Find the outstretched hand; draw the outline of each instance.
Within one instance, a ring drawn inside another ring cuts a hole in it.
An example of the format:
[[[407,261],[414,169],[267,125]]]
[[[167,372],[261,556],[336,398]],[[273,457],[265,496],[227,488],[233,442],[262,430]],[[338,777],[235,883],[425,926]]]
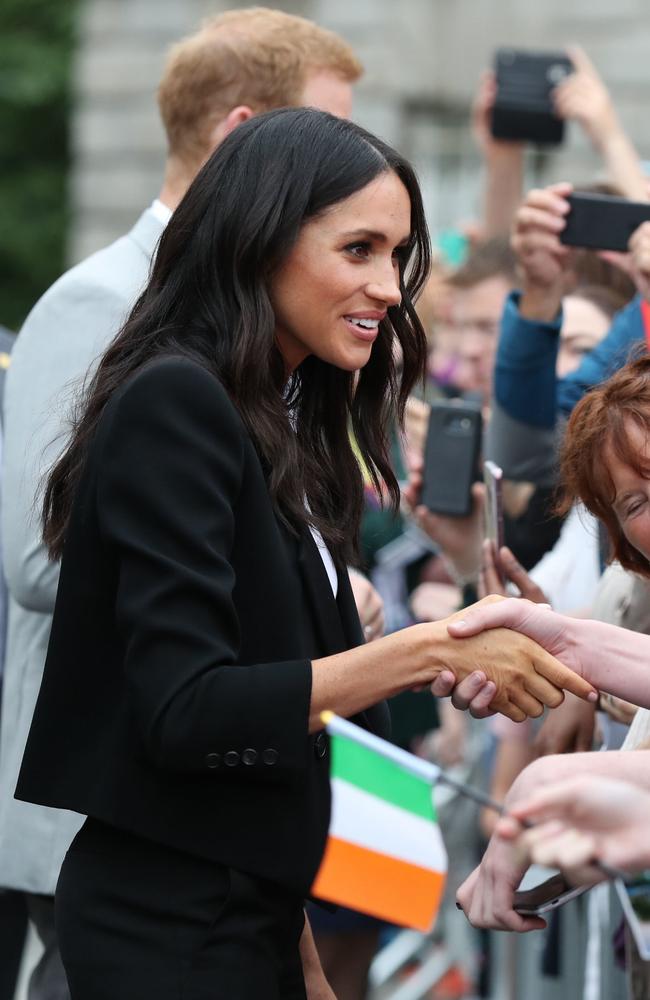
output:
[[[520,604],[530,608],[530,603],[520,599],[504,600],[490,597],[448,619],[447,627],[449,634],[465,638],[445,649],[446,666],[460,682],[475,670],[483,673],[487,680],[494,683],[495,693],[488,708],[500,712],[518,723],[528,717],[537,717],[542,714],[544,706],[555,707],[562,703],[565,689],[584,699],[598,697],[592,686],[522,631],[514,631],[507,627],[473,628],[462,622],[482,621],[486,616],[500,617],[496,613],[502,605]],[[455,690],[452,702],[457,708],[467,708]],[[500,613],[506,624],[510,615]]]
[[[448,624],[449,635],[459,638],[478,635],[486,630],[504,628],[523,633],[540,645],[553,656],[561,659],[563,663],[582,677],[583,671],[579,650],[570,631],[575,620],[553,612],[547,605],[535,604],[531,601],[519,598],[510,598],[499,602],[480,602],[465,610],[462,615]],[[596,700],[595,694],[590,700]],[[581,696],[581,692],[573,691]]]
[[[523,864],[535,863],[560,868],[571,883],[590,884],[602,880],[603,874],[590,863],[596,859],[612,866],[633,871],[647,867],[650,857],[647,845],[647,831],[650,820],[650,794],[636,786],[623,781],[587,776],[550,784],[525,799],[511,809],[512,817],[500,820],[496,828],[497,835],[505,840],[514,841]],[[536,823],[532,829],[523,830],[518,820],[526,819]]]

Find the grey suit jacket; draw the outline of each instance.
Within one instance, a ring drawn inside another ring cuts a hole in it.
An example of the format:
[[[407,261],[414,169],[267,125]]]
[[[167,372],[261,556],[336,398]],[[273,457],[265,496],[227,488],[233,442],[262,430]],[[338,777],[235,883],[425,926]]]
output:
[[[8,628],[0,732],[0,886],[51,895],[54,891],[63,857],[83,818],[76,813],[30,805],[12,798],[43,671],[58,580],[58,565],[48,561],[41,539],[39,509],[41,479],[61,451],[66,438],[72,403],[85,377],[119,329],[146,282],[151,260],[164,226],[148,209],[128,234],[65,273],[35,305],[18,336],[6,380],[4,407],[5,439],[3,469],[2,536],[4,544],[3,561],[9,592]]]

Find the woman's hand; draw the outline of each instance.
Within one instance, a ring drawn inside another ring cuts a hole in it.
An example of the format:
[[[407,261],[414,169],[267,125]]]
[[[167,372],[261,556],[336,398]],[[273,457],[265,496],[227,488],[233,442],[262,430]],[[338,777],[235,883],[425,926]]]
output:
[[[299,949],[303,972],[307,1000],[336,1000],[335,994],[326,979],[316,947],[308,918],[305,913],[305,922],[299,945]]]
[[[484,597],[490,594],[495,594],[507,597],[508,593],[500,578],[499,569],[505,578],[516,586],[520,592],[520,596],[535,603],[548,604],[546,596],[539,586],[535,583],[515,557],[508,547],[502,546],[499,552],[497,569],[495,557],[495,545],[487,538],[483,543],[481,553],[481,565],[479,577],[479,596]]]
[[[583,673],[580,651],[574,633],[578,620],[555,613],[546,606],[518,598],[511,598],[497,602],[482,601],[468,609],[448,624],[449,634],[459,638],[477,635],[485,630],[503,628],[515,630],[528,636],[581,677]],[[595,697],[587,700],[595,701]],[[574,690],[575,694],[583,695]]]
[[[474,927],[521,932],[542,929],[547,925],[542,917],[522,916],[513,909],[514,895],[528,866],[515,845],[500,837],[492,836],[481,862],[461,885],[456,894],[457,904]]]
[[[596,693],[591,685],[522,632],[497,628],[484,631],[477,628],[462,628],[462,620],[471,622],[497,612],[501,605],[520,604],[527,608],[536,606],[520,599],[502,600],[491,596],[459,613],[445,623],[451,635],[468,636],[461,644],[446,646],[441,655],[444,659],[446,668],[460,681],[473,671],[481,671],[495,686],[495,694],[489,705],[490,709],[497,711],[518,722],[528,717],[537,717],[542,714],[544,706],[555,707],[562,703],[564,688],[582,698],[596,699]],[[452,705],[465,710],[467,705],[460,700],[457,691],[452,697]],[[507,623],[508,615],[500,615]],[[526,639],[523,644],[517,639]]]
[[[569,881],[575,884],[589,884],[602,880],[603,874],[590,863],[596,860],[629,871],[642,870],[650,864],[650,852],[647,835],[650,824],[650,794],[631,783],[598,777],[582,777],[551,784],[534,793],[511,809],[512,818],[501,819],[496,828],[497,835],[516,844],[523,864],[535,863],[561,869]],[[532,829],[524,830],[516,820],[525,820],[536,823]]]

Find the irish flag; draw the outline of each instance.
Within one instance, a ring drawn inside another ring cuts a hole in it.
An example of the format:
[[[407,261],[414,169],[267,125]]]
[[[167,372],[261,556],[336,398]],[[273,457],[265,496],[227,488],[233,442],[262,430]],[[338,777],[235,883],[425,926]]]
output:
[[[406,752],[331,713],[324,713],[323,720],[331,739],[332,812],[328,840],[322,863],[312,888],[314,896],[370,914],[394,923],[425,931],[433,927],[444,888],[447,857],[437,821],[433,798],[433,785],[440,771],[437,767]]]

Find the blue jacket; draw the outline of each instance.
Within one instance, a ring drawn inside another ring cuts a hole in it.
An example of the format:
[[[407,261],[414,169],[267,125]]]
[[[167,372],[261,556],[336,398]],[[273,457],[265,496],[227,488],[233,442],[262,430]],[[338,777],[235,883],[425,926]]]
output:
[[[577,370],[560,380],[556,379],[555,370],[562,316],[561,312],[552,323],[534,322],[521,317],[518,307],[520,293],[514,292],[508,297],[503,316],[495,369],[494,394],[499,407],[511,418],[533,427],[550,429],[554,427],[558,413],[567,416],[587,390],[606,379],[627,362],[635,346],[645,338],[639,295],[615,316],[610,331],[601,343],[585,356]]]

